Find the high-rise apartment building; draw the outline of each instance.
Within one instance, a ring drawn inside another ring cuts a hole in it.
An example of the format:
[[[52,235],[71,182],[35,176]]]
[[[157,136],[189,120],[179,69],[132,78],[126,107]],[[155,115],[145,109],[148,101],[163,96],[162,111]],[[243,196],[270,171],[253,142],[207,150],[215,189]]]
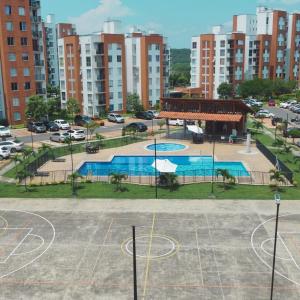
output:
[[[263,7],[258,7],[256,13],[252,15],[239,15],[233,17],[233,31],[228,33],[220,26],[214,27],[212,34],[205,34],[192,38],[191,65],[191,87],[201,87],[203,97],[209,99],[218,97],[217,89],[220,84],[224,82],[232,83],[236,88],[242,80],[255,78],[295,80],[300,82],[299,72],[300,40],[300,14],[295,13],[291,14],[284,11],[274,10]]]
[[[66,104],[68,99],[72,97],[78,99],[81,104],[83,113],[90,116],[96,116],[106,111],[116,111],[121,112],[126,110],[126,105],[127,93],[138,93],[145,108],[153,107],[163,95],[167,95],[168,91],[169,54],[164,37],[155,34],[145,35],[141,33],[134,33],[126,36],[120,32],[120,23],[117,21],[109,21],[104,24],[103,32],[80,36],[76,35],[66,36],[58,40],[58,47],[60,82],[61,95],[63,108]]]
[[[44,51],[44,45],[42,24],[40,6],[40,1],[34,0],[6,0],[0,2],[0,53],[1,61],[0,84],[0,117],[8,119],[10,124],[15,124],[24,123],[26,102],[29,97],[36,94],[44,96],[46,91]]]
[[[168,96],[169,92],[169,68],[170,56],[166,38],[157,34],[151,34],[147,35],[139,31],[135,32],[133,29],[133,32],[127,35],[125,40],[126,46],[127,78],[127,91],[132,94],[135,93],[139,95],[144,108],[148,108],[153,107],[158,104],[161,97]]]

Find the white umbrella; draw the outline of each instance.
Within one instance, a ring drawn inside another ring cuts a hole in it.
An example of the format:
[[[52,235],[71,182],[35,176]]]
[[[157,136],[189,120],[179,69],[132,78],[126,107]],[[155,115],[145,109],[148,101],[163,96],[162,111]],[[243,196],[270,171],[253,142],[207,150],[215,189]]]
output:
[[[167,159],[161,160],[159,159],[155,159],[157,160],[153,162],[152,167],[157,169],[159,172],[164,173],[175,173],[177,168],[177,165],[172,163],[172,162]]]
[[[198,126],[194,125],[188,125],[187,127],[188,131],[198,134],[203,134],[203,129]]]

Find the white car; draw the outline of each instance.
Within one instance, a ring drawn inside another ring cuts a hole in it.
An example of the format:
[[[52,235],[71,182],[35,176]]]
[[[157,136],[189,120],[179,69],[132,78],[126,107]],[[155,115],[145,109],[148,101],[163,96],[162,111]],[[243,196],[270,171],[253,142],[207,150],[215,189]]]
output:
[[[53,133],[50,137],[50,141],[61,143],[66,141],[70,136],[67,132],[55,132],[57,133]]]
[[[10,154],[10,150],[6,147],[4,146],[0,146],[0,160],[2,160],[8,158],[9,158]]]
[[[23,147],[24,143],[23,142],[7,141],[3,141],[1,142],[0,143],[0,147],[4,146],[4,147],[8,148],[8,150],[12,153],[16,152],[17,151],[21,151]]]
[[[169,125],[179,126],[183,126],[184,125],[184,121],[180,119],[169,119]]]
[[[10,129],[4,126],[0,126],[0,137],[10,137],[11,135]]]
[[[107,121],[119,123],[123,123],[125,122],[124,117],[123,117],[119,114],[113,113],[109,113],[107,119],[109,120]]]
[[[286,102],[281,102],[279,106],[281,108],[287,109],[293,105],[297,103],[297,101],[295,100],[290,100]]]
[[[270,118],[276,116],[272,113],[271,113],[267,110],[261,109],[263,110],[259,110],[255,115],[255,117],[260,118]]]
[[[65,133],[68,133],[71,139],[74,140],[78,141],[79,140],[85,140],[86,136],[84,130],[80,129],[71,129],[73,130],[69,130]]]
[[[60,129],[65,130],[69,130],[71,128],[69,123],[62,119],[58,119],[54,121],[59,127]]]
[[[153,118],[157,118],[159,116],[159,112],[158,112],[155,110],[149,110],[146,112],[154,116],[153,117]]]

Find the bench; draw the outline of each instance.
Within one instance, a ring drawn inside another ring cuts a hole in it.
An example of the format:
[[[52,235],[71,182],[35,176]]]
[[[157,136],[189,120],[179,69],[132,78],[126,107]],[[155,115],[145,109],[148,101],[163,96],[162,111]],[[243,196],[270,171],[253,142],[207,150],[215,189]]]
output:
[[[49,172],[45,172],[41,171],[42,172],[36,171],[38,172],[35,172],[34,176],[41,177],[48,177],[50,173]]]
[[[57,158],[52,160],[54,162],[64,162],[67,160],[63,158]]]
[[[91,154],[99,153],[98,152],[100,148],[99,145],[95,145],[89,144],[86,146],[86,153]]]

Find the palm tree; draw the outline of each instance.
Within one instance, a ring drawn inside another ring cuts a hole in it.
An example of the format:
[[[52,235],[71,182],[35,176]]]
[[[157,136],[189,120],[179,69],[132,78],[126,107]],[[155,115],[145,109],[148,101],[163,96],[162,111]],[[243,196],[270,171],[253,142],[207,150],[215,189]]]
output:
[[[74,183],[74,193],[76,193],[76,192],[79,187],[80,186],[76,184],[78,184],[78,179],[84,178],[83,177],[79,172],[75,172],[71,174],[68,177],[69,180]]]
[[[263,129],[263,125],[262,121],[257,120],[253,120],[252,126],[256,131],[256,132],[262,129]]]
[[[23,179],[24,180],[24,184],[25,190],[26,192],[30,190],[28,189],[27,184],[27,177],[32,177],[32,173],[28,171],[26,167],[25,167],[21,169],[16,172],[16,179],[18,179],[19,183],[21,183]]]
[[[270,180],[275,182],[275,186],[278,191],[278,187],[280,183],[285,183],[285,178],[281,171],[280,171],[276,169],[273,169],[269,171],[270,175]]]
[[[218,176],[222,176],[223,180],[223,186],[225,190],[226,188],[227,181],[231,183],[235,183],[235,177],[231,175],[227,169],[217,169],[216,174]]]
[[[98,141],[99,139],[99,146],[101,147],[103,145],[102,141],[106,138],[104,136],[98,133],[96,133],[96,137]]]
[[[69,137],[65,139],[65,142],[68,146],[69,152],[70,150],[71,166],[71,174],[75,173],[74,172],[74,168],[73,151],[72,141],[71,137]],[[76,196],[75,183],[73,176],[71,176],[71,180],[72,194],[74,196]]]
[[[113,173],[109,176],[111,176],[110,183],[116,186],[115,189],[115,191],[122,191],[120,192],[124,191],[124,190],[121,185],[122,184],[122,180],[126,180],[128,177],[128,175],[126,174]]]
[[[23,148],[22,151],[22,155],[24,160],[25,160],[31,156],[33,153],[34,155],[34,153],[33,149],[29,148]]]
[[[39,154],[48,152],[53,158],[53,153],[52,148],[51,146],[44,143],[42,143],[42,146],[38,148],[38,152]]]
[[[159,177],[159,184],[163,186],[167,187],[172,191],[173,191],[178,188],[179,184],[178,180],[178,176],[174,173],[161,173]]]

